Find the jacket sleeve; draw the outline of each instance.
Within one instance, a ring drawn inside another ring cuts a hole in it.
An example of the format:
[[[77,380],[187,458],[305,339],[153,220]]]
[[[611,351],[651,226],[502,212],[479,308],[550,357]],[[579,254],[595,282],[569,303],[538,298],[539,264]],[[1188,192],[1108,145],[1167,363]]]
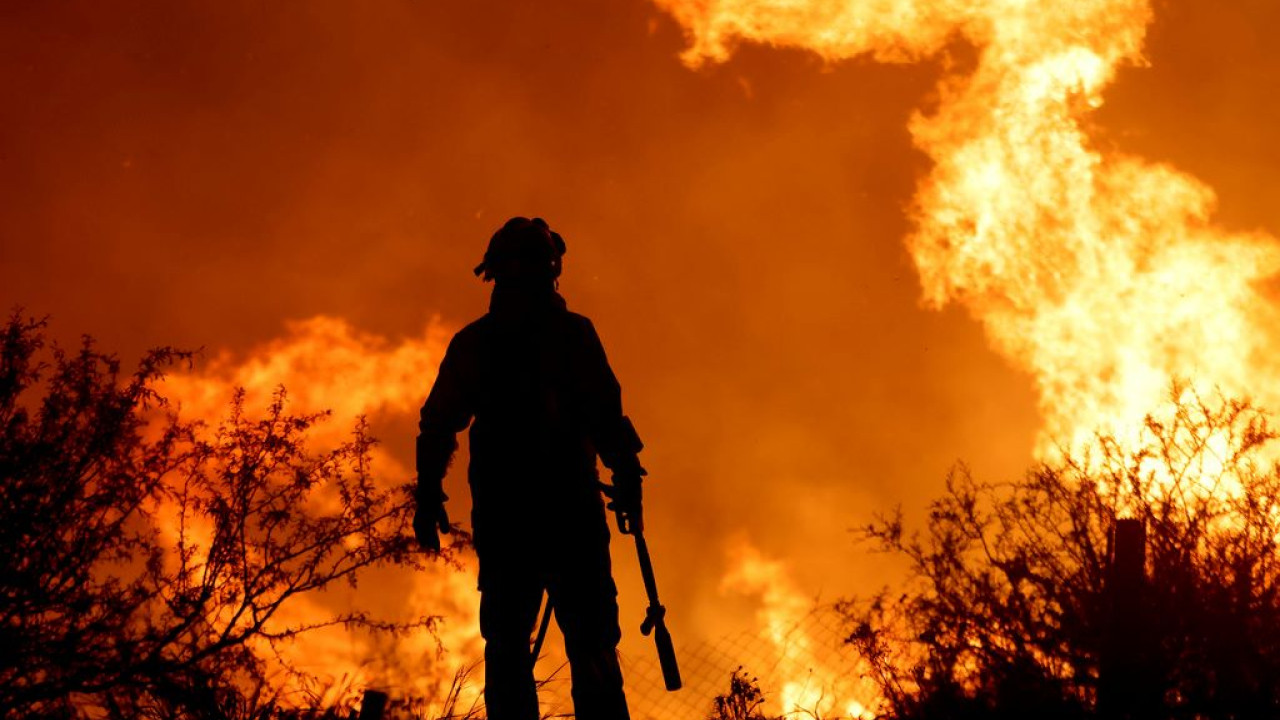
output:
[[[474,395],[470,378],[472,366],[465,344],[456,335],[451,342],[442,361],[434,386],[421,410],[419,428],[416,444],[416,469],[418,477],[418,497],[420,502],[432,502],[444,499],[442,482],[458,445],[456,435],[470,424],[474,411]]]
[[[638,480],[646,474],[638,459],[638,453],[643,449],[643,445],[629,418],[623,414],[620,385],[609,364],[601,340],[589,320],[585,322],[585,332],[586,366],[589,383],[590,411],[589,423],[592,440],[603,463],[617,476]]]

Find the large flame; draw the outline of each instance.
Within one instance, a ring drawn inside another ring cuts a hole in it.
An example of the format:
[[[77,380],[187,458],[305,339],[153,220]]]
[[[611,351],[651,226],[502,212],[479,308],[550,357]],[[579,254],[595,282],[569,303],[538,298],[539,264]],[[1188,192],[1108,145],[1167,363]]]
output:
[[[933,170],[920,182],[912,208],[914,229],[905,240],[919,272],[926,304],[932,307],[960,301],[983,326],[994,348],[1033,376],[1043,420],[1040,452],[1049,453],[1058,442],[1073,450],[1100,431],[1136,443],[1144,420],[1180,381],[1188,392],[1219,391],[1276,405],[1275,376],[1276,312],[1259,285],[1280,270],[1280,248],[1268,235],[1229,233],[1210,224],[1216,196],[1208,186],[1174,168],[1099,148],[1090,141],[1086,120],[1121,67],[1143,63],[1142,44],[1152,13],[1148,0],[1074,0],[1070,2],[940,0],[654,0],[682,23],[692,43],[683,58],[691,65],[727,59],[735,42],[747,41],[808,49],[831,61],[860,56],[900,63],[948,53],[966,43],[977,52],[970,70],[947,72],[938,88],[936,109],[916,112],[909,125],[915,144],[933,160]],[[779,615],[795,614],[783,584],[776,568],[747,553],[731,581],[761,590],[765,632],[775,636]]]
[[[318,316],[306,320],[286,322],[284,336],[267,342],[241,356],[224,350],[216,353],[196,371],[167,377],[163,393],[180,404],[184,415],[215,421],[225,413],[233,388],[244,388],[248,407],[265,407],[278,387],[286,388],[290,410],[305,413],[330,411],[336,421],[316,427],[325,440],[346,439],[351,420],[359,416],[414,415],[432,384],[450,334],[439,322],[428,323],[421,336],[396,343],[375,334],[360,331],[341,318]]]
[[[792,578],[785,561],[768,557],[744,539],[739,538],[730,545],[728,553],[729,568],[721,583],[722,591],[757,598],[760,604],[757,619],[772,656],[767,667],[750,667],[749,672],[759,673],[765,685],[764,690],[777,711],[788,717],[870,717],[865,705],[874,698],[874,691],[868,682],[857,680],[852,663],[836,656],[843,636],[822,637],[815,633],[815,617],[824,611],[812,598],[805,595]]]
[[[197,369],[167,377],[161,390],[186,420],[202,420],[213,428],[225,414],[236,388],[244,389],[246,412],[262,412],[279,386],[285,388],[290,413],[333,412],[330,420],[313,426],[309,438],[319,449],[349,440],[355,418],[366,415],[375,425],[413,418],[432,384],[451,333],[437,321],[430,322],[419,336],[396,341],[359,330],[340,318],[320,316],[286,324],[284,335],[241,354],[219,352]],[[306,633],[284,652],[289,663],[332,683],[322,700],[331,703],[366,685],[388,689],[398,698],[424,698],[435,703],[445,699],[456,675],[474,663],[480,654],[474,592],[476,579],[474,561],[464,561],[464,571],[442,566],[411,576],[403,571],[361,583],[358,590],[316,597],[301,596],[282,606],[273,620],[283,627],[323,622],[354,605],[387,619],[410,620],[425,616],[442,616],[443,624],[383,643],[337,626]],[[372,460],[373,478],[389,487],[409,481],[413,471],[389,451],[375,445]],[[212,528],[187,527],[187,532],[211,534]],[[477,694],[480,682],[471,682],[466,691]],[[431,706],[416,708],[421,712],[443,711]],[[463,696],[460,704],[467,707],[474,698]]]
[[[907,239],[929,306],[961,301],[984,326],[994,347],[1034,377],[1044,421],[1042,451],[1050,440],[1074,446],[1100,430],[1132,437],[1145,414],[1160,404],[1175,379],[1234,395],[1253,394],[1268,405],[1278,398],[1258,377],[1274,377],[1275,310],[1258,286],[1280,268],[1280,250],[1268,235],[1229,233],[1209,224],[1216,198],[1209,187],[1176,169],[1092,146],[1084,122],[1121,66],[1142,63],[1142,43],[1152,13],[1147,0],[1084,0],[1076,2],[853,0],[655,0],[680,20],[692,40],[685,62],[724,61],[737,40],[808,49],[831,61],[863,55],[886,61],[909,61],[947,52],[949,41],[967,42],[977,49],[977,63],[967,74],[949,73],[939,85],[937,110],[917,113],[909,125],[915,143],[933,159],[934,170],[920,183],[913,210],[915,229]]]

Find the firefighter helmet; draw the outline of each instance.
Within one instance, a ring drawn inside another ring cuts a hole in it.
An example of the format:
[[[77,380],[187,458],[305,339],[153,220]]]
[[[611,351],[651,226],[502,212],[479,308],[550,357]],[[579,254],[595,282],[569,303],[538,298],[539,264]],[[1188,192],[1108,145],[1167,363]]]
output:
[[[566,251],[564,240],[558,233],[551,231],[545,220],[537,218],[512,217],[492,236],[482,262],[474,268],[474,273],[485,281],[528,280],[557,280],[562,268],[562,258]]]

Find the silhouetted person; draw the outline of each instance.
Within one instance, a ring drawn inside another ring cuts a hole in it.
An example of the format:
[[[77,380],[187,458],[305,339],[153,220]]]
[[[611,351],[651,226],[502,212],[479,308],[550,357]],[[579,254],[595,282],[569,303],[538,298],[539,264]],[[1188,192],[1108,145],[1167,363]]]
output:
[[[608,527],[596,467],[597,454],[613,474],[612,510],[639,515],[642,468],[636,458],[642,444],[622,410],[620,389],[591,321],[570,311],[556,289],[566,245],[542,219],[512,218],[493,236],[477,274],[495,282],[488,313],[459,332],[450,343],[435,384],[423,408],[417,445],[418,503],[414,529],[424,549],[439,550],[438,531],[449,532],[441,483],[456,447],[456,434],[470,424],[470,480],[474,542],[479,559],[480,625],[485,642],[486,707],[490,720],[536,720],[539,715],[529,641],[545,589],[566,642],[576,716],[582,720],[622,720],[629,718],[616,651],[620,635],[615,585],[611,576]]]

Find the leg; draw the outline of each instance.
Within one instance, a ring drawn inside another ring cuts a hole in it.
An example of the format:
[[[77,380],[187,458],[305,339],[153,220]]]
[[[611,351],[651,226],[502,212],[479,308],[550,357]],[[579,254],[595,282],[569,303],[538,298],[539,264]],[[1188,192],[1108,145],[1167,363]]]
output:
[[[487,716],[490,720],[539,720],[539,708],[533,672],[530,639],[542,595],[542,586],[532,574],[519,567],[488,567],[481,592],[480,621],[481,633],[485,640],[485,697]]]
[[[615,585],[612,581],[607,536],[602,541],[581,543],[571,550],[567,548],[551,579],[550,588],[555,606],[555,617],[565,638],[566,652],[570,663],[574,706],[577,720],[629,720],[616,648],[621,636]]]

